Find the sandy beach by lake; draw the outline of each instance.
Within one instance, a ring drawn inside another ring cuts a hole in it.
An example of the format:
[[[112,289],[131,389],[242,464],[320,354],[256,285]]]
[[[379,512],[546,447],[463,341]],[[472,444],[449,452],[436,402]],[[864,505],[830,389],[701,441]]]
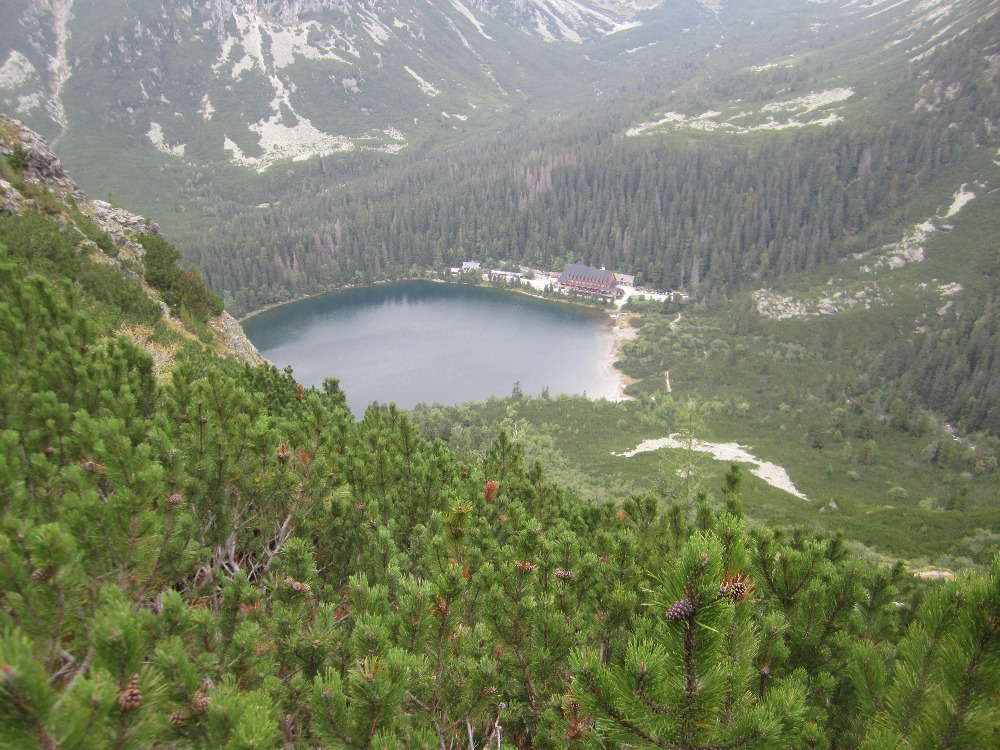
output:
[[[625,389],[636,381],[617,369],[616,364],[619,359],[619,350],[622,342],[634,339],[638,336],[639,330],[629,324],[629,315],[618,312],[614,312],[611,321],[612,343],[608,367],[610,371],[616,379],[618,384],[616,393],[608,400],[615,401],[628,400],[632,398],[625,394]]]

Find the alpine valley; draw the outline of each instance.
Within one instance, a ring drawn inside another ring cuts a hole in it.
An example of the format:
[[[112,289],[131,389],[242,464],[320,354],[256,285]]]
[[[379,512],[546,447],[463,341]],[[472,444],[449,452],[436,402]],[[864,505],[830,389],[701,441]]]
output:
[[[14,748],[441,748],[991,748],[1000,731],[1000,0],[361,0],[5,0],[0,18],[0,746]],[[571,262],[610,269],[661,295],[599,305],[613,310],[626,400],[520,391],[458,406],[374,404],[357,420],[334,373],[316,389],[262,360],[234,318],[318,293],[408,279],[445,279],[525,291],[512,276],[559,270]],[[451,273],[470,258],[509,276]]]

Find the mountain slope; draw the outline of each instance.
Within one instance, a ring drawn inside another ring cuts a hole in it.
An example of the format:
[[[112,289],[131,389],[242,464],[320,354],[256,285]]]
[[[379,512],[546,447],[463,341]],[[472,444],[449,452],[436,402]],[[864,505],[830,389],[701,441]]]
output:
[[[249,365],[264,362],[237,322],[221,308],[193,269],[184,270],[175,264],[177,250],[166,241],[155,223],[102,201],[91,200],[70,177],[44,140],[15,120],[0,115],[0,245],[5,246],[4,257],[14,262],[18,275],[40,274],[59,287],[72,278],[78,309],[89,317],[97,336],[125,335],[148,353],[159,373],[170,369],[179,346],[197,341]]]
[[[280,160],[359,150],[394,152],[441,126],[472,127],[539,93],[580,85],[580,56],[564,50],[642,24],[625,5],[599,9],[580,2],[494,3],[465,4],[459,0],[437,0],[431,3],[345,3],[338,0],[252,4],[223,0],[202,4],[166,4],[152,0],[91,5],[62,0],[47,7],[28,1],[4,11],[3,45],[7,47],[0,80],[6,108],[57,136],[96,128],[148,139],[146,146],[194,164],[225,158],[260,171]]]
[[[573,259],[637,274],[649,285],[681,287],[708,300],[746,288],[759,292],[760,314],[775,309],[767,300],[789,299],[789,309],[823,312],[892,301],[872,291],[897,264],[912,263],[925,243],[921,228],[931,219],[938,236],[957,220],[948,216],[954,196],[987,196],[995,183],[998,123],[997,0],[802,3],[777,0],[755,6],[689,2],[637,4],[512,3],[340,4],[325,1],[252,4],[222,2],[174,7],[138,0],[128,4],[22,5],[0,32],[13,45],[2,70],[9,101],[59,131],[51,111],[70,118],[57,147],[83,179],[161,221],[237,313],[338,286],[438,272],[468,256],[551,267]],[[974,383],[990,383],[989,355],[956,367],[952,350],[921,342],[905,349],[943,352],[933,358],[955,376],[911,372],[901,361],[886,362],[884,373],[957,417],[968,392],[950,385],[966,369]],[[991,303],[978,293],[959,296],[948,314],[912,323],[932,338],[967,303],[978,319]],[[928,287],[977,289],[964,264]],[[971,426],[991,423],[981,385]],[[927,291],[925,303],[945,305],[938,292]]]

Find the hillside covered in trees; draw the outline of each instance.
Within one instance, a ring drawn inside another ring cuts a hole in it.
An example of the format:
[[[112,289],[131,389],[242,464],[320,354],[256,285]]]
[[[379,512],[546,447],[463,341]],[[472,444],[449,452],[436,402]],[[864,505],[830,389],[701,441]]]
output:
[[[652,494],[588,503],[552,482],[504,432],[485,450],[458,454],[423,437],[396,408],[372,406],[359,422],[351,416],[335,379],[308,391],[274,366],[245,364],[216,352],[220,335],[211,327],[213,301],[194,274],[172,265],[171,246],[140,223],[116,238],[80,208],[83,199],[38,182],[25,151],[11,148],[1,170],[18,194],[0,210],[0,568],[0,744],[13,748],[558,748],[989,747],[1000,732],[1000,556],[986,574],[965,573],[953,581],[919,583],[898,567],[875,567],[849,554],[841,538],[746,524],[739,467],[732,467],[721,486],[688,502],[662,503]]]
[[[947,279],[966,288],[947,315],[902,330],[886,356],[870,355],[864,372],[906,398],[911,394],[965,431],[998,434],[996,330],[990,323],[996,303],[989,284],[977,283],[996,274],[996,258],[989,248],[994,224],[984,218],[976,228],[962,217],[943,218],[954,193],[967,189],[990,197],[996,182],[998,75],[995,14],[974,4],[962,12],[984,19],[914,60],[884,59],[862,74],[842,58],[859,52],[859,38],[845,36],[793,64],[725,71],[678,86],[667,99],[672,110],[663,118],[657,89],[608,92],[602,106],[543,119],[514,121],[500,133],[430,155],[426,148],[396,157],[348,160],[322,157],[283,176],[264,176],[251,193],[261,206],[249,210],[210,188],[210,178],[189,187],[203,197],[215,221],[183,247],[237,316],[272,303],[350,285],[438,274],[472,256],[486,263],[557,269],[568,261],[631,273],[648,288],[682,288],[701,301],[745,300],[757,289],[785,290],[838,277],[845,266],[903,240],[930,215],[946,231],[956,225],[971,228],[961,242],[939,240],[940,253],[964,257],[974,248],[979,268]],[[753,132],[735,132],[730,120],[704,118],[739,107],[764,113],[787,93],[824,90],[845,99],[827,126],[791,127],[767,120]],[[852,89],[829,89],[844,77],[858,81]]]
[[[892,328],[891,346],[812,332],[792,336],[843,345],[835,356],[862,362],[856,375],[888,403],[913,398],[963,435],[1000,435],[995,284],[995,218],[948,215],[954,196],[975,194],[977,203],[995,205],[1000,102],[996,0],[803,3],[785,0],[754,4],[675,1],[533,4],[503,2],[349,5],[332,1],[243,4],[223,0],[180,8],[154,0],[95,7],[77,4],[72,14],[22,1],[3,11],[1,102],[58,139],[57,148],[89,189],[154,217],[236,317],[310,294],[389,280],[439,275],[464,260],[555,269],[576,260],[634,275],[649,288],[678,288],[747,329],[760,323],[755,294],[825,298],[845,270],[902,243],[914,257],[948,256],[945,278],[910,273],[906,283],[961,289],[941,316],[924,306],[907,319],[852,321],[862,329]],[[913,232],[930,222],[938,233],[931,248]],[[871,292],[859,282],[849,293]]]

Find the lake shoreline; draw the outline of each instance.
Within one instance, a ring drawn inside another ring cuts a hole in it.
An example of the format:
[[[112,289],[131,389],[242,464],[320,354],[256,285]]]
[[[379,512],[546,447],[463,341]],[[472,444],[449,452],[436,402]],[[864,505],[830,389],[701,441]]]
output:
[[[507,286],[458,284],[445,280],[416,279],[411,281],[352,287],[297,300],[301,308],[282,303],[242,319],[247,334],[265,357],[279,364],[290,363],[299,382],[314,387],[324,372],[339,374],[343,389],[359,403],[351,408],[359,412],[361,402],[370,399],[403,404],[477,400],[508,393],[505,377],[523,386],[525,393],[555,392],[588,396],[593,400],[625,400],[624,389],[630,384],[616,368],[619,340],[633,337],[637,333],[607,305],[597,306],[535,294],[536,302],[500,293],[521,290]],[[436,362],[447,352],[446,371]],[[491,363],[486,373],[479,373],[483,363]],[[456,307],[441,307],[443,299]]]
[[[235,319],[241,324],[255,317],[270,311],[289,305],[353,289],[362,289],[396,283],[403,283],[407,281],[437,281],[433,279],[407,279],[400,281],[380,281],[370,284],[362,286],[349,285],[332,290],[303,295],[285,301],[279,302],[271,303]]]
[[[449,284],[459,286],[469,286],[474,288],[493,289],[499,291],[520,294],[542,300],[563,304],[569,304],[600,311],[608,311],[611,315],[615,314],[616,310],[609,310],[603,306],[588,304],[586,300],[548,297],[518,288],[492,286],[488,284],[470,284],[439,278],[419,278],[412,278],[382,281],[377,281],[370,284],[360,285],[348,285],[331,290],[304,295],[280,302],[271,303],[239,317],[233,316],[240,324],[262,314],[284,306],[328,295],[336,294],[350,290],[371,288],[388,285],[415,282],[423,282]]]
[[[609,319],[607,324],[612,336],[612,345],[604,364],[611,376],[616,380],[617,386],[613,395],[597,397],[617,402],[633,399],[624,392],[628,387],[638,381],[618,370],[617,365],[620,359],[619,350],[622,342],[638,337],[639,329],[629,326],[621,326],[623,322],[627,323],[631,316],[617,308],[610,310],[602,306],[589,304],[584,300],[542,296],[522,288],[507,287],[505,288],[482,284],[471,285],[440,278],[427,279],[415,278],[411,279],[388,281],[380,281],[360,286],[349,285],[333,290],[305,295],[281,302],[272,303],[236,319],[242,328],[243,323],[267,312],[289,305],[350,290],[370,288],[400,283],[425,281],[429,283],[437,283],[488,289],[518,294],[546,301],[577,306],[608,313]],[[529,283],[529,288],[536,288]]]
[[[618,312],[611,314],[611,325],[613,340],[610,356],[609,366],[618,382],[618,389],[612,401],[619,401],[632,400],[633,396],[626,395],[625,390],[631,385],[639,381],[635,378],[629,377],[616,366],[620,360],[620,348],[623,342],[633,340],[639,336],[639,329],[628,325],[623,327],[622,323],[628,323],[631,316],[624,313]]]

